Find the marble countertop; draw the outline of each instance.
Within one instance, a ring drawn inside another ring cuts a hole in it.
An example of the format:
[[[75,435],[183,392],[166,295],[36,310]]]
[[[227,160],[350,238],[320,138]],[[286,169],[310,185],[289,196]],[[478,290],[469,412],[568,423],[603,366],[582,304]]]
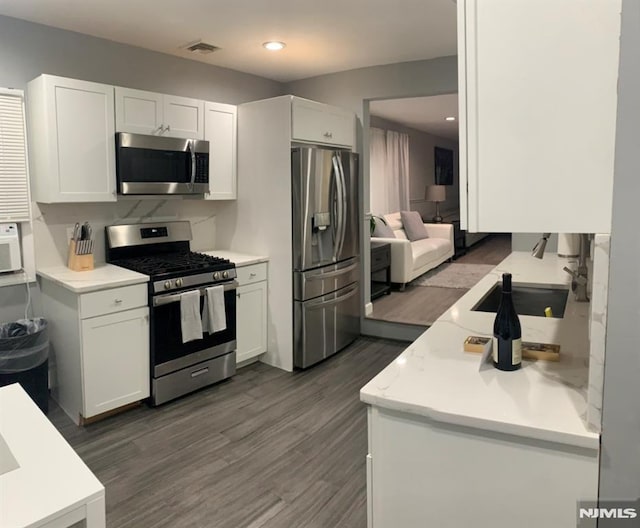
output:
[[[13,384],[0,388],[0,407],[2,414],[0,421],[0,437],[3,441],[0,453],[5,459],[11,457],[13,464],[4,468],[0,476],[0,525],[7,528],[15,528],[27,526],[42,526],[64,513],[71,512],[94,499],[104,496],[104,487],[45,416],[38,409],[19,384]]]
[[[512,272],[514,283],[555,286],[570,286],[570,276],[561,269],[568,261],[548,253],[542,260],[535,259],[527,252],[515,252],[505,259],[446,312],[396,359],[360,391],[361,400],[365,403],[427,417],[438,421],[593,449],[599,449],[599,435],[589,430],[586,425],[589,348],[588,333],[589,303],[576,303],[570,291],[564,318],[520,316],[523,341],[554,343],[561,345],[560,362],[522,360],[522,369],[512,372],[499,371],[488,362],[483,362],[481,354],[463,352],[463,341],[470,335],[491,336],[495,314],[470,310],[499,281],[503,272]],[[575,269],[575,262],[568,265]]]
[[[71,270],[65,266],[43,268],[37,269],[37,275],[50,280],[76,293],[83,293],[148,282],[149,276],[126,269],[121,267],[103,263],[96,265],[94,270],[78,272]]]
[[[211,250],[209,251],[202,251],[202,253],[213,256],[224,258],[234,262],[237,267],[241,267],[263,262],[267,262],[269,258],[265,256],[261,256],[249,255],[228,250]]]

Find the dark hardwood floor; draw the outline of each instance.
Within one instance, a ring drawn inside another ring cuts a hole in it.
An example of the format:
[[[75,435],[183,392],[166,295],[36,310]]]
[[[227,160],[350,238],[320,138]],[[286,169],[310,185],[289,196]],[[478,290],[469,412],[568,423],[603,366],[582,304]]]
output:
[[[408,345],[394,341],[362,338],[338,355],[306,371],[289,373],[258,363],[243,368],[232,379],[157,408],[142,406],[83,428],[76,427],[53,401],[48,417],[106,487],[107,528],[364,528],[366,524],[366,489],[365,458],[367,451],[366,407],[359,400],[359,389],[396,357]]]

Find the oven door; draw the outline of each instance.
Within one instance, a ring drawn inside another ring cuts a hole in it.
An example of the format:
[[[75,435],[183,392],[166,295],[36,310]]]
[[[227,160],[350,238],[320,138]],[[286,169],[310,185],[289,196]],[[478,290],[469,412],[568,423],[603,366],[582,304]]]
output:
[[[151,361],[152,377],[157,378],[183,368],[230,353],[236,349],[236,280],[224,284],[224,298],[226,321],[226,329],[212,334],[203,333],[203,339],[183,343],[181,329],[180,294],[187,290],[181,292],[152,296],[151,337]],[[201,314],[205,299],[204,293],[206,288],[201,288],[200,308]]]
[[[117,133],[116,138],[116,168],[119,193],[139,195],[154,194],[201,194],[209,191],[209,141],[163,137],[124,133]]]

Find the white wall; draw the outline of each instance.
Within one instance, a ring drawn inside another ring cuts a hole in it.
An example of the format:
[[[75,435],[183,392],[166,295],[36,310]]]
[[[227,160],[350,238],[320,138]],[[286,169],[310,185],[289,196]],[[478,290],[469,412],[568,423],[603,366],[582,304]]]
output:
[[[454,170],[453,185],[446,186],[446,201],[440,204],[440,210],[441,214],[448,212],[458,214],[459,208],[458,146],[458,142],[436,136],[401,124],[393,121],[375,116],[370,116],[370,126],[388,130],[392,130],[408,134],[409,140],[410,209],[421,213],[424,219],[435,216],[435,204],[424,200],[426,186],[435,183],[434,158],[434,146],[448,148],[454,151]]]
[[[639,499],[640,491],[640,354],[638,344],[638,325],[640,321],[640,276],[637,271],[640,260],[640,240],[637,231],[640,162],[638,156],[640,140],[637,130],[640,116],[640,4],[635,0],[623,0],[621,45],[612,223],[606,347],[603,404],[603,425],[600,473],[600,497],[606,499]],[[599,527],[604,528],[619,526],[617,522],[600,520]]]

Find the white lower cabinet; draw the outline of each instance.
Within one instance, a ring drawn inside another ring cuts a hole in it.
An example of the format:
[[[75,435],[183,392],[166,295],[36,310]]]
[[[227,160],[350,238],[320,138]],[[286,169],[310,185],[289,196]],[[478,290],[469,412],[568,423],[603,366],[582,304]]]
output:
[[[81,325],[83,360],[83,380],[84,406],[83,416],[87,417],[94,416],[129,403],[149,397],[149,327],[148,308],[144,307],[83,320]]]
[[[266,263],[262,263],[237,268],[239,286],[236,293],[237,299],[236,313],[237,317],[237,339],[236,362],[240,363],[258,356],[267,351],[267,298]]]
[[[440,422],[424,417],[370,405],[368,412],[369,453],[366,460],[367,474],[368,528],[409,527],[435,527],[452,528],[478,526],[505,528],[520,526],[565,528],[576,526],[576,506],[579,501],[596,501],[598,494],[599,450],[522,437],[486,430]],[[595,520],[583,519],[580,526],[595,528]]]
[[[49,321],[51,386],[52,396],[69,417],[77,424],[104,413],[147,398],[150,393],[149,320],[149,309],[147,305],[147,287],[145,283],[85,293],[76,293],[50,280],[40,277],[44,316]]]

